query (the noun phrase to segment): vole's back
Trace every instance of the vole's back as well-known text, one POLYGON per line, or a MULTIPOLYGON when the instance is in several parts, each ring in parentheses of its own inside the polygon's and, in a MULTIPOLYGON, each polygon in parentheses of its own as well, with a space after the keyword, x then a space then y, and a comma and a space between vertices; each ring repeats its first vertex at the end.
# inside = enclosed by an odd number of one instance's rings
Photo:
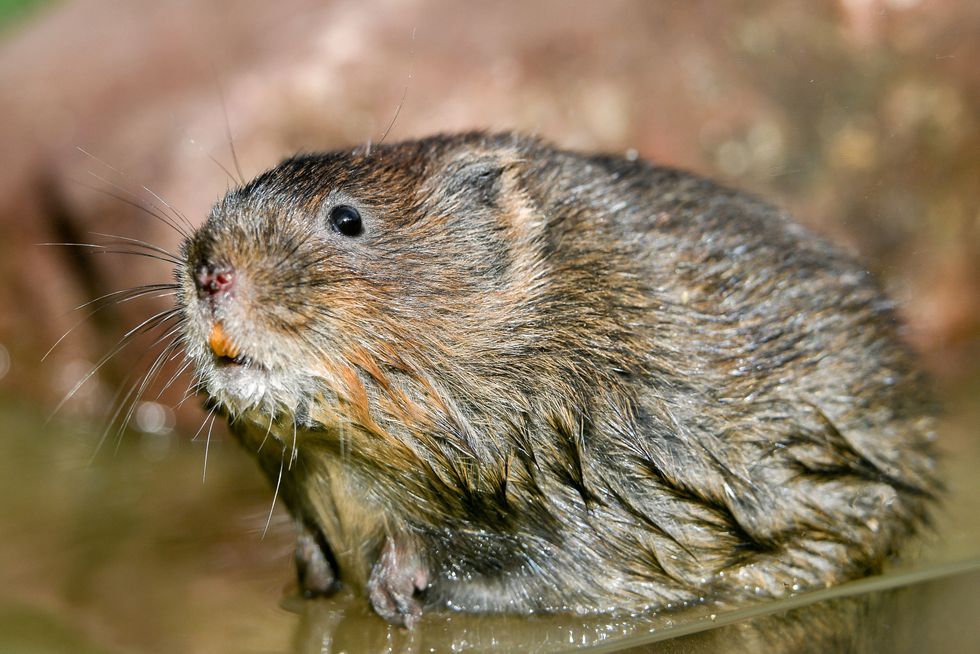
POLYGON ((366 588, 376 609, 391 620, 410 622, 423 604, 470 610, 612 610, 785 592, 843 581, 879 568, 923 522, 934 482, 929 399, 898 335, 890 306, 864 269, 766 204, 691 175, 613 157, 572 154, 522 136, 471 134, 390 145, 375 151, 307 156, 288 161, 225 200, 187 249, 191 269, 232 268, 251 284, 249 293, 213 299, 202 320, 220 323, 259 371, 210 369, 209 352, 198 349, 212 395, 229 410, 244 443, 257 444, 270 432, 297 460, 284 474, 282 453, 269 447, 259 457, 301 525, 301 570, 315 570, 314 593, 332 588, 333 574, 366 588), (363 230, 343 236, 322 226, 338 209, 364 220, 363 230))
POLYGON ((542 448, 561 489, 545 492, 563 522, 574 516, 571 552, 594 552, 596 556, 561 562, 556 577, 589 576, 588 570, 601 570, 589 588, 671 602, 713 595, 770 594, 833 583, 878 570, 921 524, 935 486, 930 396, 905 347, 899 342, 891 306, 865 269, 767 204, 684 173, 611 157, 585 157, 545 151, 524 182, 548 219, 545 239, 552 243, 550 300, 563 358, 591 363, 594 387, 578 398, 582 412, 550 424, 551 440, 542 448))

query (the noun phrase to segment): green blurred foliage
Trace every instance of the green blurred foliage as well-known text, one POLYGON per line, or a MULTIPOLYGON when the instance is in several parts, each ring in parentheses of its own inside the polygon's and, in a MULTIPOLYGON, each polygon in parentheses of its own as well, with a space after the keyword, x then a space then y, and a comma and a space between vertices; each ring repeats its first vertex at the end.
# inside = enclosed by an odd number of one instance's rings
POLYGON ((51 0, 0 0, 0 29, 5 29, 8 25, 44 4, 50 4, 51 0))

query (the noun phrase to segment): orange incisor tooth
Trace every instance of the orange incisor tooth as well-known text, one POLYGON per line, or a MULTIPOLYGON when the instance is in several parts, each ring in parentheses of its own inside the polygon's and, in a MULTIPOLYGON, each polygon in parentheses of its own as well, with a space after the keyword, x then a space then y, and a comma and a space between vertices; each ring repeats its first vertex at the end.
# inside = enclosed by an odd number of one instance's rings
POLYGON ((210 332, 208 341, 211 349, 214 354, 219 357, 236 358, 240 352, 238 345, 232 339, 227 336, 221 323, 215 321, 210 332))

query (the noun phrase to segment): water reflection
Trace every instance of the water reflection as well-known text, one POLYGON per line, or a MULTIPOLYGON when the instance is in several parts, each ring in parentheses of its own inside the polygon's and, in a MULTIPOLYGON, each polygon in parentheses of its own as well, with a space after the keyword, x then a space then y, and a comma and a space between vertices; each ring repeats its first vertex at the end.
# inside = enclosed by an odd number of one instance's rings
POLYGON ((408 653, 480 651, 523 652, 587 651, 591 652, 640 651, 703 652, 750 651, 785 652, 964 651, 980 637, 980 629, 973 618, 980 589, 980 559, 863 580, 848 585, 778 601, 727 611, 706 607, 667 614, 614 619, 600 618, 427 615, 412 633, 384 624, 370 612, 363 601, 347 596, 336 601, 288 599, 283 605, 300 616, 292 651, 298 654, 372 652, 408 653))

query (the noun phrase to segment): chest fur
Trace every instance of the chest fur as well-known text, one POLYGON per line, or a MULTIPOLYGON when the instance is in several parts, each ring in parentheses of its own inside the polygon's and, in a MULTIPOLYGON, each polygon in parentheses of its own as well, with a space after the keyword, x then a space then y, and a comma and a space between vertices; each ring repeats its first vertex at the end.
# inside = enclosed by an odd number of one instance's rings
POLYGON ((293 430, 274 425, 271 430, 254 423, 236 425, 234 432, 243 446, 255 456, 292 516, 297 522, 315 526, 322 531, 333 552, 343 581, 360 586, 365 585, 387 530, 389 520, 373 492, 366 476, 346 458, 340 444, 320 434, 309 434, 299 430, 294 437, 293 430))

